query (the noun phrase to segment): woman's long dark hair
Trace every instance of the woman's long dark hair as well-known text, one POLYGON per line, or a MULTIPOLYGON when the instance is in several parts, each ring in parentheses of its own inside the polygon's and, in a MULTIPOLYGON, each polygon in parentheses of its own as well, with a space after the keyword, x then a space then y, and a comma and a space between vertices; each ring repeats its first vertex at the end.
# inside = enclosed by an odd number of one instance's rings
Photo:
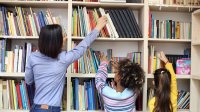
POLYGON ((42 27, 40 32, 38 44, 39 48, 39 51, 43 54, 49 57, 53 58, 57 58, 58 54, 60 53, 62 49, 63 39, 62 30, 61 26, 56 24, 51 24, 53 25, 47 25, 43 27, 42 27))
POLYGON ((167 69, 163 68, 159 69, 157 69, 154 74, 154 78, 156 90, 155 95, 155 102, 154 107, 155 105, 153 112, 172 112, 173 110, 171 101, 170 97, 171 87, 171 77, 170 73, 167 69))

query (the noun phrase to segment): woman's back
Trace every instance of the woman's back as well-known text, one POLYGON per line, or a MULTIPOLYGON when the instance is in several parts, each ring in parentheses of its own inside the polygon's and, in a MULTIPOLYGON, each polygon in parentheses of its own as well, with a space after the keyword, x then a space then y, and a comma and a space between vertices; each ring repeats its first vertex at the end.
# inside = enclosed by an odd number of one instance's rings
MULTIPOLYGON (((64 55, 64 52, 61 52, 58 57, 58 59, 54 59, 46 56, 42 54, 39 52, 35 52, 33 53, 32 53, 28 60, 31 65, 28 66, 32 68, 32 72, 34 75, 34 79, 36 88, 35 93, 34 102, 38 104, 45 104, 55 106, 60 106, 63 90, 64 85, 65 81, 66 71, 68 65, 63 61, 62 60, 62 55, 64 55)), ((27 83, 29 83, 28 81, 27 83)))

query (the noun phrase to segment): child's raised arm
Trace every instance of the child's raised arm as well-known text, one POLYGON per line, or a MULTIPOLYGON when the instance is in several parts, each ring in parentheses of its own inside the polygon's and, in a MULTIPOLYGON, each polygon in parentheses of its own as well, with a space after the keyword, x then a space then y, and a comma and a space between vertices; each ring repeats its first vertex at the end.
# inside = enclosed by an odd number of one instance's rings
POLYGON ((83 56, 87 49, 91 44, 97 37, 98 36, 101 29, 105 26, 107 22, 107 18, 104 16, 99 19, 97 24, 94 30, 87 35, 76 47, 71 50, 72 51, 67 52, 65 57, 68 64, 70 64, 77 60, 82 56, 83 56))
MULTIPOLYGON (((170 72, 171 76, 171 86, 170 84, 171 88, 171 100, 173 108, 176 109, 177 107, 177 93, 178 95, 177 85, 176 76, 173 68, 171 62, 170 64, 164 53, 162 51, 160 54, 160 58, 165 64, 165 68, 170 72)), ((177 111, 175 110, 174 110, 175 112, 177 111)))
POLYGON ((108 61, 104 55, 102 55, 100 56, 101 62, 101 63, 98 69, 98 71, 95 78, 95 82, 97 90, 100 94, 102 94, 102 90, 106 85, 106 80, 108 76, 107 68, 108 66, 108 61))

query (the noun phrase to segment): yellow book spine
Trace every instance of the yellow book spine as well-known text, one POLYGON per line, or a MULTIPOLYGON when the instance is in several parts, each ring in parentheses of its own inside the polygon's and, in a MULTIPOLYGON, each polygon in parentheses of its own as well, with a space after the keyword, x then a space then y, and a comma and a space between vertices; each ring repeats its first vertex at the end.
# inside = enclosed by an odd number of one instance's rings
POLYGON ((156 56, 154 56, 153 61, 153 73, 156 69, 156 56))
POLYGON ((14 80, 12 80, 12 84, 13 94, 14 104, 14 108, 17 109, 16 94, 15 87, 15 85, 14 80))

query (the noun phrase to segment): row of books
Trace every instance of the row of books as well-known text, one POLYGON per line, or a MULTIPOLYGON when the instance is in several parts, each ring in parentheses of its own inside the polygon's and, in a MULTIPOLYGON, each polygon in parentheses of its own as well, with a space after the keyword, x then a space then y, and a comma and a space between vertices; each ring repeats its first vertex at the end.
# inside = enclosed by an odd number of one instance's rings
POLYGON ((189 109, 190 105, 190 92, 185 91, 181 90, 183 91, 179 91, 178 94, 178 99, 177 104, 178 102, 177 107, 179 109, 189 109))
MULTIPOLYGON (((189 109, 190 105, 190 92, 185 91, 181 90, 182 91, 178 91, 177 105, 177 109, 189 109)), ((149 89, 148 87, 147 93, 147 97, 149 102, 152 98, 153 98, 155 94, 155 90, 151 87, 149 89)))
POLYGON ((26 110, 30 109, 30 97, 28 96, 28 92, 31 92, 31 90, 29 91, 26 87, 25 81, 21 80, 22 81, 8 80, 4 80, 0 79, 0 109, 14 109, 12 110, 22 109, 26 110))
MULTIPOLYGON (((10 80, 0 79, 0 109, 4 109, 21 110, 29 110, 31 107, 33 103, 34 93, 35 91, 34 84, 32 85, 26 85, 25 81, 23 80, 10 80)), ((65 83, 64 92, 62 98, 62 107, 61 105, 62 110, 67 110, 67 83, 65 83)))
POLYGON ((200 5, 200 0, 149 0, 149 4, 160 4, 163 5, 161 4, 174 5, 200 5))
MULTIPOLYGON (((191 53, 190 49, 186 48, 188 49, 185 49, 183 55, 173 54, 166 54, 166 56, 171 63, 172 63, 174 71, 178 74, 190 74, 190 68, 191 64, 190 59, 191 53), (183 70, 183 72, 179 71, 182 70, 183 70)), ((164 67, 164 63, 162 63, 162 62, 158 57, 159 54, 158 53, 155 49, 155 46, 151 45, 152 46, 148 46, 149 55, 148 56, 148 73, 152 74, 157 69, 164 67)))
POLYGON ((36 48, 30 43, 26 43, 23 45, 16 45, 14 51, 11 51, 11 50, 8 46, 10 46, 8 40, 6 43, 6 40, 0 40, 1 44, 0 45, 0 52, 1 56, 0 54, 1 61, 0 59, 1 72, 25 72, 25 68, 26 64, 27 61, 29 56, 30 56, 31 52, 36 50, 36 48), (7 45, 7 48, 6 47, 7 45))
POLYGON ((149 21, 149 38, 153 38, 166 39, 191 39, 191 23, 177 21, 169 20, 162 21, 160 20, 156 20, 153 14, 151 13, 150 12, 149 21))
POLYGON ((71 86, 72 89, 70 90, 72 91, 71 94, 71 109, 78 110, 101 110, 103 109, 103 105, 102 105, 100 97, 96 89, 95 82, 95 80, 94 79, 82 81, 77 78, 73 78, 75 79, 72 79, 71 86))
POLYGON ((133 12, 129 9, 112 9, 106 10, 102 8, 87 9, 86 7, 80 7, 78 6, 77 8, 73 8, 72 23, 72 35, 75 36, 79 36, 83 37, 90 33, 95 27, 97 23, 98 18, 104 15, 106 15, 108 19, 108 24, 100 31, 100 35, 101 37, 120 38, 142 38, 142 34, 133 12))
MULTIPOLYGON (((71 102, 70 100, 71 105, 71 109, 76 110, 103 110, 104 108, 103 100, 102 99, 99 93, 97 92, 95 84, 95 79, 83 79, 73 78, 71 82, 71 102)), ((137 99, 136 102, 136 110, 142 111, 142 94, 140 94, 137 99)), ((113 88, 112 78, 107 80, 107 85, 113 88)))
MULTIPOLYGON (((71 67, 73 73, 97 73, 98 67, 100 64, 100 62, 99 55, 104 52, 98 51, 96 51, 91 48, 89 48, 86 53, 85 53, 83 57, 82 56, 79 60, 75 61, 72 65, 72 69, 71 67)), ((108 60, 112 60, 111 59, 117 62, 123 59, 127 58, 131 60, 136 63, 141 64, 141 52, 132 52, 127 54, 127 57, 113 57, 112 53, 112 49, 108 49, 106 55, 107 53, 107 56, 108 60)), ((108 73, 113 73, 114 71, 112 64, 110 63, 108 67, 108 73)))
MULTIPOLYGON (((0 28, 0 35, 18 36, 38 36, 39 33, 41 28, 46 25, 51 24, 60 24, 60 18, 58 17, 53 17, 51 12, 49 9, 45 11, 40 11, 37 13, 32 10, 32 8, 29 9, 29 11, 24 8, 20 7, 15 7, 15 10, 12 11, 7 8, 3 6, 0 6, 0 25, 4 27, 0 28)), ((64 30, 63 30, 64 32, 66 31, 64 30)))

